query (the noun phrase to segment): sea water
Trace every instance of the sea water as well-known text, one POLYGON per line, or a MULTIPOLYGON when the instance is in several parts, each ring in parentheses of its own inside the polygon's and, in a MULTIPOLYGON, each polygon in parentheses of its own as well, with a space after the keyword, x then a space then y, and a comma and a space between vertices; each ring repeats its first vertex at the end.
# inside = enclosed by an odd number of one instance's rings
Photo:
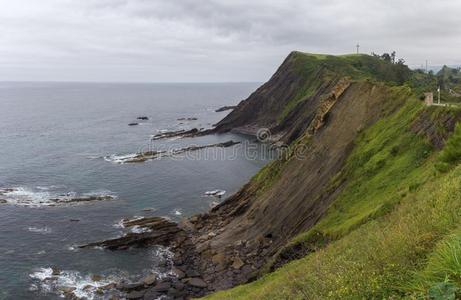
POLYGON ((125 278, 135 280, 150 272, 155 272, 159 262, 168 258, 168 250, 157 247, 112 252, 100 249, 79 249, 77 245, 123 235, 126 230, 118 225, 121 219, 139 216, 163 216, 176 220, 207 210, 241 188, 268 160, 267 150, 248 137, 231 134, 213 135, 191 138, 151 141, 149 137, 162 131, 211 127, 230 111, 216 113, 215 109, 227 105, 234 105, 246 97, 257 87, 258 83, 200 84, 95 83, 4 83, 0 84, 0 190, 5 189, 0 198, 7 198, 8 202, 0 205, 0 299, 58 299, 57 289, 65 286, 75 288, 75 294, 89 298, 96 297, 89 283, 95 287, 125 278), (208 148, 191 155, 161 158, 141 163, 120 163, 117 159, 154 147, 170 149, 229 141, 243 141, 238 145, 224 149, 208 148), (48 203, 50 198, 95 195, 112 195, 112 200, 83 203, 48 203), (46 279, 51 277, 53 267, 61 269, 59 278, 52 282, 46 279), (227 191, 221 198, 204 195, 208 191, 227 191), (90 281, 94 273, 103 276, 104 280, 98 283, 90 281), (141 116, 147 116, 150 120, 137 120, 141 116), (127 125, 138 121, 136 127, 127 125))

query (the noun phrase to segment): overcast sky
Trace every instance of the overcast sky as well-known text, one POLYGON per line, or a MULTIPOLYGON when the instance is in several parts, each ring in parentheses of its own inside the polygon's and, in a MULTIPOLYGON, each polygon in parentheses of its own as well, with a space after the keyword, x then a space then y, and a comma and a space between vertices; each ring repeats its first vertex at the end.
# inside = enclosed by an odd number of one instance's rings
POLYGON ((420 66, 428 58, 430 65, 461 64, 461 0, 344 0, 181 0, 0 0, 0 80, 144 81, 163 82, 265 81, 291 50, 298 50, 307 52, 341 54, 354 52, 356 43, 361 44, 360 51, 366 53, 396 50, 398 57, 404 57, 410 66, 420 66))

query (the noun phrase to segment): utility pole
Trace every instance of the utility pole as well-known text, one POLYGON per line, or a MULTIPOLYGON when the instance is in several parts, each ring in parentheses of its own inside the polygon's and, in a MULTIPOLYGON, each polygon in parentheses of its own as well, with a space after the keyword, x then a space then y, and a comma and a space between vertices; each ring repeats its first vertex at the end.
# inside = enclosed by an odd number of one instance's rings
POLYGON ((360 46, 358 42, 356 46, 357 50, 357 54, 359 54, 359 48, 360 46))
POLYGON ((440 85, 437 90, 438 94, 438 104, 440 104, 440 94, 441 92, 440 85))
POLYGON ((426 73, 428 73, 428 62, 426 59, 426 73))

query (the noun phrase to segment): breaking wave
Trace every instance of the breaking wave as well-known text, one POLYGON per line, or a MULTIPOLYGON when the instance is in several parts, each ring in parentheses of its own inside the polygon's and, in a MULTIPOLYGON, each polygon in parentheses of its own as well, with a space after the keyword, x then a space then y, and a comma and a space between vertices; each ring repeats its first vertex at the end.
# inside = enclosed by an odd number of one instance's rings
POLYGON ((34 189, 23 187, 0 188, 0 203, 29 207, 36 207, 57 206, 81 203, 102 200, 110 200, 116 198, 110 191, 97 191, 88 193, 78 194, 74 192, 57 192, 55 186, 51 186, 49 187, 38 187, 34 189))
POLYGON ((151 268, 143 270, 140 274, 130 274, 120 270, 104 276, 92 274, 83 274, 77 271, 63 270, 62 271, 51 267, 44 267, 36 269, 29 276, 32 281, 30 288, 31 291, 37 291, 43 293, 53 293, 65 298, 90 299, 123 299, 123 294, 116 287, 121 283, 131 283, 139 280, 143 276, 147 274, 154 274, 159 279, 176 276, 172 269, 173 264, 172 260, 174 255, 168 248, 162 247, 157 247, 148 253, 150 258, 158 263, 152 265, 151 268))

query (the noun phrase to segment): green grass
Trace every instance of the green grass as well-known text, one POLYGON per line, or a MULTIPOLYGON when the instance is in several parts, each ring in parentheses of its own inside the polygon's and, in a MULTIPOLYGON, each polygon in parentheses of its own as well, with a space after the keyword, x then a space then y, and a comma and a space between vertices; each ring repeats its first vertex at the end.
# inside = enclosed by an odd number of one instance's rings
POLYGON ((438 162, 436 166, 439 171, 445 172, 451 168, 454 165, 458 164, 461 160, 461 125, 458 123, 455 128, 455 130, 453 134, 447 142, 446 145, 439 155, 438 162))
POLYGON ((429 257, 427 264, 423 269, 415 273, 413 280, 408 284, 402 286, 411 294, 424 297, 431 289, 442 283, 451 283, 458 292, 461 288, 461 231, 459 227, 454 233, 449 235, 438 244, 433 252, 429 257))
MULTIPOLYGON (((459 226, 461 219, 461 180, 461 167, 457 167, 442 176, 433 177, 419 188, 407 193, 401 200, 399 205, 388 214, 361 226, 341 239, 331 243, 324 248, 299 260, 294 261, 267 275, 255 282, 209 296, 208 299, 381 299, 409 297, 418 293, 428 294, 431 284, 445 277, 447 270, 442 268, 433 282, 427 280, 427 285, 409 286, 405 283, 418 279, 417 273, 426 267, 426 260, 436 248, 434 258, 430 259, 427 268, 431 269, 434 261, 447 262, 450 270, 458 268, 450 262, 452 255, 437 255, 437 251, 444 247, 434 247, 442 238, 459 226)), ((458 251, 456 247, 449 251, 458 251)))

